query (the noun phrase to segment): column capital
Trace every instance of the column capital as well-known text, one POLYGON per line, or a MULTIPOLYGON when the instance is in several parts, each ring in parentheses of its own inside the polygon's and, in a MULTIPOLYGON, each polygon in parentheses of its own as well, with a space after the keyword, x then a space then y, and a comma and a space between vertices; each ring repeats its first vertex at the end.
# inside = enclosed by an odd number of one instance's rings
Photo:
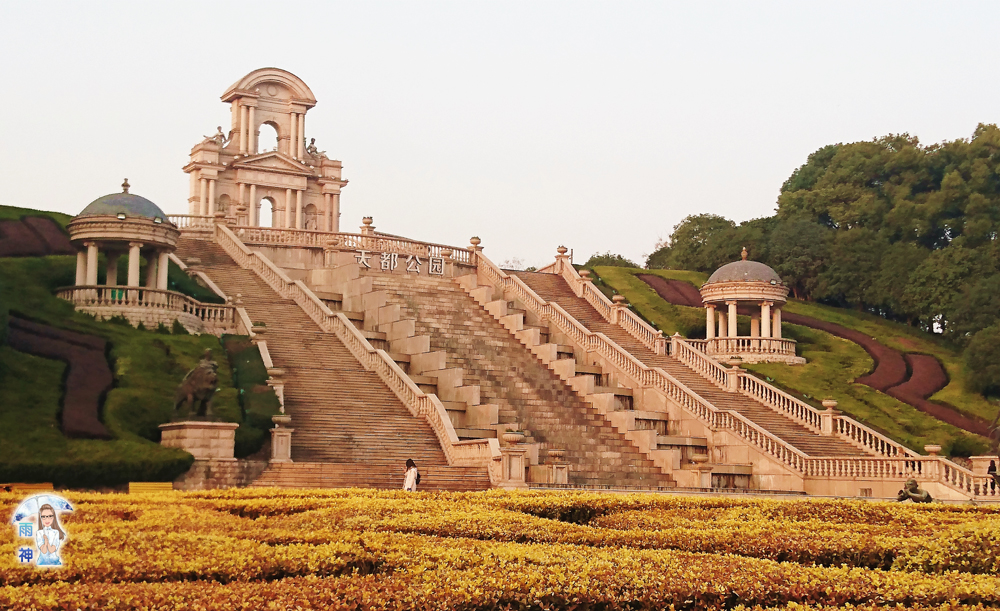
POLYGON ((707 309, 716 309, 717 305, 713 303, 707 303, 703 306, 707 309))
POLYGON ((129 247, 132 248, 140 248, 144 247, 145 244, 140 242, 129 242, 129 247))
POLYGON ((83 246, 88 248, 93 246, 97 246, 98 244, 97 242, 93 241, 87 241, 82 243, 83 246))
POLYGON ((734 300, 728 300, 725 302, 727 306, 729 306, 738 305, 738 301, 734 300))
POLYGON ((773 307, 776 304, 772 301, 770 301, 764 300, 766 301, 762 301, 761 304, 763 306, 773 307))

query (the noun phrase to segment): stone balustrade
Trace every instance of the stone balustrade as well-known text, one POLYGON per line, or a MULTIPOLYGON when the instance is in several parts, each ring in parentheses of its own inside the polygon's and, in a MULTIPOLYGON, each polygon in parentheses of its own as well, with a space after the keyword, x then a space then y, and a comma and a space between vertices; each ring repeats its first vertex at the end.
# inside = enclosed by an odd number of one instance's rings
POLYGON ((234 307, 230 305, 203 303, 175 291, 136 287, 96 285, 83 285, 57 289, 56 296, 72 303, 77 309, 104 318, 122 316, 135 326, 141 322, 148 328, 155 328, 158 324, 172 325, 174 320, 180 321, 189 331, 218 334, 234 332, 237 326, 234 307))

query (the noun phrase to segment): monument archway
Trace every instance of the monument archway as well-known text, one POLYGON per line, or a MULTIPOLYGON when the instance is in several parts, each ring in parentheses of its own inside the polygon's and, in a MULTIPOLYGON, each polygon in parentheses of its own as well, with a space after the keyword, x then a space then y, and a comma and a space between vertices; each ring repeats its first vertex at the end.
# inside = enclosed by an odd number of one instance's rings
POLYGON ((313 138, 306 138, 306 114, 317 102, 308 86, 294 74, 277 68, 263 68, 249 73, 226 90, 221 100, 231 105, 231 124, 228 132, 221 125, 192 149, 190 163, 183 169, 190 175, 189 214, 197 216, 212 216, 228 197, 227 216, 234 217, 237 225, 306 229, 306 224, 318 231, 339 231, 340 194, 347 181, 342 178, 342 165, 340 161, 330 159, 313 138), (268 196, 270 205, 257 206, 268 196))

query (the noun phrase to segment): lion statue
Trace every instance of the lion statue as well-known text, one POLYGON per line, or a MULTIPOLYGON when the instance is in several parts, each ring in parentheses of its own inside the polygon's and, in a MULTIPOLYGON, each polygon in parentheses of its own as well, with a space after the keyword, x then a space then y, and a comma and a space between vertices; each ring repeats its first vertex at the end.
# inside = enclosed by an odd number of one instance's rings
POLYGON ((211 350, 206 350, 199 364, 185 375, 175 394, 174 409, 175 414, 179 412, 183 403, 190 412, 196 410, 196 416, 200 418, 212 418, 211 406, 218 384, 217 363, 211 358, 211 350))

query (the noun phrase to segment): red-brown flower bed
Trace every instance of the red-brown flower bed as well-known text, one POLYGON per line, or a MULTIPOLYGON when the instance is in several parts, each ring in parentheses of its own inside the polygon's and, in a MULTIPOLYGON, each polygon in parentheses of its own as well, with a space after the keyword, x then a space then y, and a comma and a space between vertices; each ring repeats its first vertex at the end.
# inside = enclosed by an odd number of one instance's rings
POLYGON ((660 276, 649 274, 640 274, 636 276, 652 288, 664 299, 670 304, 702 308, 703 303, 701 295, 697 288, 687 282, 677 280, 667 279, 660 276))
POLYGON ((103 396, 112 386, 113 378, 105 356, 106 341, 100 338, 58 329, 11 316, 9 323, 8 340, 11 347, 18 351, 67 363, 68 369, 61 421, 61 429, 67 437, 109 439, 111 435, 99 419, 99 408, 103 396))
POLYGON ((65 232, 52 219, 43 217, 26 217, 20 220, 0 221, 0 257, 27 256, 42 256, 60 254, 74 254, 75 252, 65 232))

